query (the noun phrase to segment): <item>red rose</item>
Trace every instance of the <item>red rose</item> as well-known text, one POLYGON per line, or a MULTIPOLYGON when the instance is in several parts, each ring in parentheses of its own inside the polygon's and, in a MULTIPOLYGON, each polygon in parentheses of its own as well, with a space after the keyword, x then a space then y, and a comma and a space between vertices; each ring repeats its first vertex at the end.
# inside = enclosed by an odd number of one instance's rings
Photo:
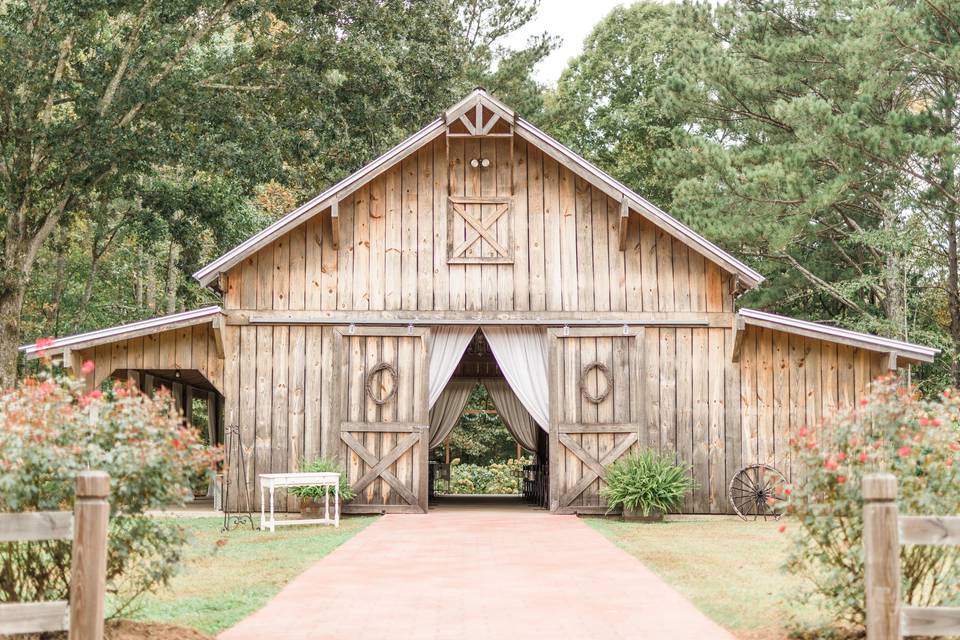
POLYGON ((85 360, 81 366, 81 372, 84 374, 89 374, 93 372, 95 368, 95 363, 91 360, 85 360))
POLYGON ((87 394, 89 398, 94 399, 98 399, 102 398, 102 391, 98 389, 94 389, 87 394))
POLYGON ((939 419, 935 418, 932 420, 932 424, 934 427, 938 427, 941 425, 941 421, 939 419))
POLYGON ((902 446, 904 447, 900 447, 897 451, 897 454, 901 457, 906 457, 910 455, 912 451, 910 447, 906 446, 902 446))
POLYGON ((182 444, 180 440, 178 439, 172 439, 172 444, 175 449, 180 449, 182 448, 182 444))
POLYGON ((828 470, 833 471, 837 469, 839 465, 835 460, 829 459, 824 463, 824 467, 828 470))
POLYGON ((786 527, 785 525, 781 525, 778 529, 779 534, 780 533, 784 533, 786 529, 786 527))
POLYGON ((841 452, 837 454, 837 459, 841 461, 845 460, 847 456, 846 455, 844 452, 841 452))
POLYGON ((842 475, 838 475, 836 478, 837 483, 840 484, 844 484, 846 481, 846 477, 842 475))
POLYGON ((954 460, 952 458, 946 460, 945 464, 949 467, 953 465, 954 460))
POLYGON ((922 416, 919 420, 919 424, 924 427, 928 426, 929 422, 928 418, 922 416))
POLYGON ((868 459, 868 454, 864 452, 860 454, 858 458, 860 463, 865 463, 868 459))
POLYGON ((806 437, 809 433, 806 427, 801 427, 798 432, 798 436, 802 438, 806 437))
POLYGON ((860 405, 863 406, 864 406, 868 405, 869 401, 867 398, 862 398, 860 401, 860 405))
POLYGON ((788 496, 791 495, 792 491, 790 488, 785 488, 784 490, 784 494, 788 496))

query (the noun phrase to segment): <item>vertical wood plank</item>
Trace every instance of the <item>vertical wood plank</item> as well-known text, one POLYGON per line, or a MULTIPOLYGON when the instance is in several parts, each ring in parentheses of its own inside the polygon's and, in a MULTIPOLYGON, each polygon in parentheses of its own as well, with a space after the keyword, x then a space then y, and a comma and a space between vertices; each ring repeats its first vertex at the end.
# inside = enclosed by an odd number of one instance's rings
MULTIPOLYGON (((448 140, 449 150, 448 168, 449 192, 451 196, 461 196, 465 195, 466 170, 465 165, 467 161, 465 157, 466 150, 464 138, 453 138, 448 140)), ((466 308, 466 266, 462 264, 451 264, 449 268, 449 305, 451 309, 462 310, 466 308)), ((457 246, 465 237, 464 219, 460 216, 447 211, 448 229, 453 246, 457 246)))
POLYGON ((370 207, 369 200, 370 186, 366 185, 356 190, 352 195, 354 224, 353 225, 353 298, 352 309, 365 310, 370 309, 371 287, 371 279, 375 279, 377 275, 372 275, 370 253, 370 207))
POLYGON ((521 311, 530 310, 530 289, 529 285, 530 275, 529 257, 530 251, 529 243, 530 239, 529 232, 527 170, 527 143, 521 139, 514 137, 514 166, 513 170, 514 184, 513 214, 514 218, 514 265, 512 270, 514 286, 514 309, 521 311))
POLYGON ((566 167, 558 166, 559 210, 559 220, 561 227, 560 273, 562 278, 560 283, 561 291, 561 303, 564 310, 579 310, 579 299, 577 285, 578 280, 577 235, 575 199, 574 174, 566 167))
POLYGON ((708 422, 707 437, 709 479, 708 500, 710 513, 723 513, 726 491, 725 452, 725 368, 737 366, 727 361, 725 348, 724 329, 713 328, 708 330, 707 362, 708 374, 708 422))
POLYGON ((447 208, 449 171, 447 161, 446 141, 445 136, 434 142, 432 183, 433 203, 435 214, 433 218, 434 229, 433 262, 433 270, 434 308, 438 310, 446 310, 450 308, 450 273, 447 263, 446 249, 447 237, 447 223, 448 217, 447 208))
POLYGON ((433 246, 435 213, 434 205, 433 172, 434 165, 433 152, 433 145, 427 145, 417 152, 417 225, 416 229, 417 245, 417 277, 416 308, 423 310, 435 309, 433 279, 433 257, 431 252, 433 246))
POLYGON ((417 310, 417 299, 418 263, 417 259, 418 199, 418 165, 416 156, 408 156, 402 162, 402 194, 401 215, 402 219, 401 236, 401 309, 417 310))
MULTIPOLYGON (((354 240, 354 196, 348 196, 339 203, 339 215, 340 219, 337 255, 337 309, 346 310, 352 309, 355 303, 354 296, 354 255, 355 251, 354 240)), ((331 234, 331 247, 334 240, 331 234)), ((326 256, 326 244, 323 252, 326 256)))
POLYGON ((775 464, 774 455, 774 444, 773 367, 773 331, 764 328, 757 331, 757 371, 758 461, 762 463, 775 464))
POLYGON ((546 309, 545 238, 543 164, 543 153, 533 145, 527 145, 528 207, 529 233, 529 310, 541 311, 546 309))
MULTIPOLYGON (((607 235, 605 242, 609 267, 609 275, 608 284, 610 301, 609 309, 613 311, 626 311, 626 294, 627 290, 626 267, 626 257, 632 250, 635 261, 639 259, 638 248, 638 243, 631 244, 632 236, 628 233, 627 251, 621 251, 619 247, 619 217, 618 204, 597 188, 592 186, 591 191, 594 217, 605 212, 607 235)), ((642 278, 636 282, 631 282, 630 286, 637 300, 641 299, 642 278)), ((630 227, 640 229, 635 219, 630 227)))
MULTIPOLYGON (((631 229, 636 227, 639 240, 638 246, 634 247, 634 251, 639 251, 639 255, 634 259, 639 261, 640 275, 637 279, 636 267, 631 271, 630 257, 628 254, 628 280, 630 288, 628 292, 628 310, 634 311, 641 310, 647 312, 654 312, 660 310, 660 303, 658 269, 660 262, 658 251, 659 234, 654 226, 646 220, 641 219, 638 224, 631 225, 631 229), (638 281, 641 288, 640 299, 631 304, 631 292, 636 285, 634 279, 638 281)), ((628 232, 628 238, 632 238, 634 234, 628 232)), ((633 246, 632 242, 628 242, 628 249, 633 246)))
MULTIPOLYGON (((508 197, 514 197, 513 164, 514 160, 510 140, 498 137, 495 141, 496 167, 496 184, 495 191, 497 196, 508 197)), ((497 289, 498 299, 497 306, 499 310, 510 311, 514 310, 515 290, 515 276, 517 253, 514 247, 513 254, 514 264, 497 265, 497 276, 498 282, 497 289)), ((513 245, 516 226, 514 206, 516 202, 515 197, 511 203, 511 210, 496 222, 496 237, 503 246, 509 248, 513 245)))
MULTIPOLYGON (((692 329, 677 328, 676 333, 676 436, 678 460, 690 467, 689 473, 694 479, 693 440, 693 358, 692 329)), ((684 501, 683 510, 688 513, 694 511, 694 495, 688 495, 684 501)))
POLYGON ((559 170, 557 162, 545 154, 543 160, 543 177, 544 247, 546 262, 549 266, 545 273, 545 288, 546 310, 558 311, 563 309, 563 264, 556 264, 568 258, 562 254, 562 226, 560 204, 559 170))
POLYGON ((710 483, 709 460, 710 432, 710 402, 708 346, 708 329, 692 329, 692 449, 693 476, 696 483, 693 508, 696 513, 710 513, 710 483))

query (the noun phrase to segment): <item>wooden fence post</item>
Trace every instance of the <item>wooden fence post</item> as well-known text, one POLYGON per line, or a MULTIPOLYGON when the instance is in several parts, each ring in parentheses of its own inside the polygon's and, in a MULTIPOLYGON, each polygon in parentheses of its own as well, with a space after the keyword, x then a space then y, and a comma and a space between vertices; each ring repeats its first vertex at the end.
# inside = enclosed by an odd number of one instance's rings
POLYGON ((864 529, 863 534, 864 548, 866 616, 866 628, 867 640, 901 640, 900 621, 900 550, 898 526, 898 513, 896 501, 897 485, 896 478, 890 473, 866 475, 863 480, 864 512, 864 529))
POLYGON ((110 479, 107 473, 96 471, 83 471, 76 478, 76 496, 74 512, 74 535, 71 564, 69 640, 102 640, 104 631, 104 608, 108 527, 110 508, 107 498, 110 491, 110 479))

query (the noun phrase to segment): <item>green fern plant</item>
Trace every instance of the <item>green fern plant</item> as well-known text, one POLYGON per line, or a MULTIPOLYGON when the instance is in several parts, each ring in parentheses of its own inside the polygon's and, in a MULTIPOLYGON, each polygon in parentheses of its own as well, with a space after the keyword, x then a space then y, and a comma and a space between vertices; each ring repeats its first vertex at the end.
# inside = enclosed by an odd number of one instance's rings
POLYGON ((653 512, 667 513, 677 507, 694 486, 690 473, 690 465, 676 464, 671 456, 663 456, 652 450, 644 450, 638 453, 625 456, 607 467, 606 487, 601 490, 601 496, 606 499, 610 511, 618 507, 640 511, 645 518, 653 512))
MULTIPOLYGON (((300 462, 300 472, 335 472, 340 473, 339 492, 341 502, 349 502, 357 496, 351 488, 346 473, 337 461, 326 458, 318 458, 308 462, 300 462)), ((328 486, 304 486, 290 488, 288 493, 301 498, 321 499, 332 488, 328 486)))

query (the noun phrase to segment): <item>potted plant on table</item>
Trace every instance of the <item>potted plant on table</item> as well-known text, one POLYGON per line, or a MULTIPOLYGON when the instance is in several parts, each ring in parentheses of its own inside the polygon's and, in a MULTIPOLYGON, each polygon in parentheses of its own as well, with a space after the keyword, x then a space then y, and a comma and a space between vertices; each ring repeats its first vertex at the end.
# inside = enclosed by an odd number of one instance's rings
POLYGON ((644 450, 638 453, 625 456, 607 467, 606 487, 601 490, 601 496, 606 499, 609 508, 607 513, 621 506, 624 521, 661 521, 666 513, 678 507, 684 498, 694 487, 689 466, 675 463, 672 457, 663 456, 652 450, 644 450))
MULTIPOLYGON (((316 519, 324 517, 325 502, 327 493, 330 493, 331 503, 334 494, 331 486, 305 486, 301 487, 290 487, 289 493, 299 498, 301 518, 308 519, 316 519)), ((355 495, 350 486, 346 473, 337 461, 326 458, 319 458, 312 461, 301 463, 299 471, 306 473, 327 472, 340 473, 339 492, 341 506, 353 499, 355 495)))

